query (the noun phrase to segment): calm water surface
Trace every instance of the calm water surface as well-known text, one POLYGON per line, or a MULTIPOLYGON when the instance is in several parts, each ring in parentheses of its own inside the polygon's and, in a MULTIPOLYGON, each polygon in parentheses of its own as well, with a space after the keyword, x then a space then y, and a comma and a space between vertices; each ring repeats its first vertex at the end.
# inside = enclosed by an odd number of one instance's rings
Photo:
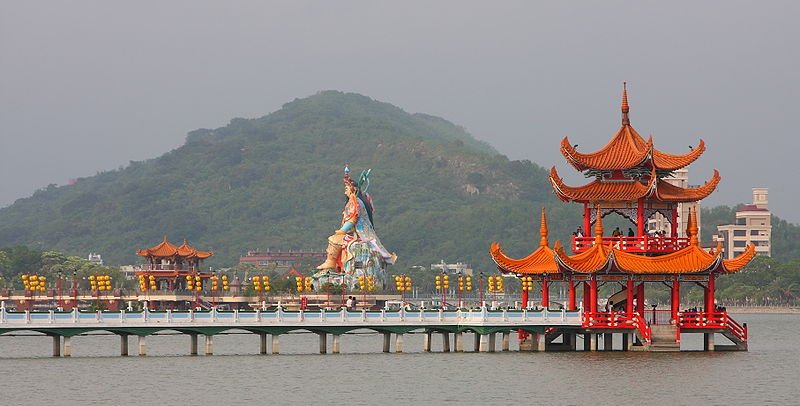
MULTIPOLYGON (((422 353, 422 334, 404 336, 405 354, 382 354, 382 335, 354 334, 343 336, 340 355, 318 355, 318 336, 300 333, 281 337, 281 355, 257 355, 259 343, 258 335, 235 334, 215 336, 215 356, 188 356, 189 337, 181 335, 148 336, 148 357, 118 357, 119 339, 115 336, 100 335, 74 337, 72 358, 51 358, 52 340, 47 337, 0 337, 0 373, 3 381, 0 405, 108 405, 311 404, 375 405, 380 404, 599 404, 748 404, 800 404, 800 349, 796 341, 800 328, 800 315, 736 315, 736 319, 750 326, 750 352, 713 353, 516 353, 422 353)), ((701 348, 701 337, 684 338, 684 348, 701 348)), ((465 348, 472 349, 472 334, 466 334, 465 348)), ((434 334, 434 351, 441 349, 441 340, 434 334)), ((136 352, 136 339, 130 338, 131 353, 136 352)))

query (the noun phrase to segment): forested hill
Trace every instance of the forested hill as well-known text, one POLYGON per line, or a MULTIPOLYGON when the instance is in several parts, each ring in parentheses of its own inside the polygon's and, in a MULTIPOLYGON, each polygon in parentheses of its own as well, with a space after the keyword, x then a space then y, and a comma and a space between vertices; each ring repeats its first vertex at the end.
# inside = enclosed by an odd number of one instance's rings
MULTIPOLYGON (((348 161, 354 173, 373 167, 371 192, 375 205, 375 226, 386 247, 399 255, 398 269, 444 261, 472 263, 479 270, 493 269, 487 250, 490 241, 500 241, 510 254, 524 257, 538 242, 538 211, 541 206, 549 207, 551 242, 568 234, 580 220, 579 207, 555 202, 545 170, 529 161, 510 161, 447 120, 422 114, 409 114, 394 106, 355 94, 327 91, 285 104, 280 110, 258 119, 234 119, 224 128, 191 131, 184 145, 150 161, 132 162, 126 167, 78 180, 74 185, 47 188, 0 211, 0 246, 25 245, 39 249, 52 249, 83 256, 98 251, 110 264, 136 263, 135 249, 156 245, 166 234, 175 244, 187 239, 191 245, 216 252, 209 265, 232 266, 248 249, 325 249, 326 237, 338 226, 344 201, 341 177, 343 166, 348 161)), ((558 154, 557 140, 553 140, 553 154, 558 154)))

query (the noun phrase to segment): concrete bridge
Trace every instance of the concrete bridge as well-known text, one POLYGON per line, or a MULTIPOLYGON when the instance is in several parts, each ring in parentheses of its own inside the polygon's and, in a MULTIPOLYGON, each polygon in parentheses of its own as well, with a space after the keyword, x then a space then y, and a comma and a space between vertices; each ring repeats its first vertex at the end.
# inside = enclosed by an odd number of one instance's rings
POLYGON ((146 337, 160 331, 171 330, 190 336, 190 354, 198 355, 198 336, 205 336, 205 355, 213 355, 213 336, 230 329, 245 330, 260 336, 260 354, 280 353, 279 338, 281 334, 303 330, 318 334, 320 342, 319 353, 326 353, 328 334, 333 338, 332 353, 338 353, 341 335, 354 330, 365 329, 383 333, 383 352, 390 352, 391 334, 395 335, 395 352, 403 352, 403 334, 413 332, 425 332, 424 351, 430 351, 432 334, 442 334, 444 351, 450 351, 450 334, 454 335, 455 351, 464 351, 464 332, 475 333, 475 351, 492 352, 496 349, 496 333, 502 333, 502 350, 508 351, 510 333, 521 330, 530 334, 534 341, 534 349, 544 350, 546 331, 559 328, 579 329, 583 321, 582 311, 548 310, 489 310, 485 308, 469 310, 430 310, 408 311, 403 310, 357 311, 287 311, 279 308, 273 311, 196 311, 84 312, 76 310, 68 312, 13 312, 0 307, 0 334, 22 331, 32 331, 53 337, 53 356, 71 356, 71 337, 94 331, 108 331, 121 337, 120 353, 124 356, 129 354, 128 336, 138 337, 138 355, 146 355, 146 337))

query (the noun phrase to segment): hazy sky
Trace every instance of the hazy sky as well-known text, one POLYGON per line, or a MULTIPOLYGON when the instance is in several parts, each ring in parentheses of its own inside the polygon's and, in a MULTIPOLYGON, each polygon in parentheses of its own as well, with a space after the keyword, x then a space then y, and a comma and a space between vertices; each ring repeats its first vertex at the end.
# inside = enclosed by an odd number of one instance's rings
POLYGON ((138 2, 79 1, 23 2, 0 0, 0 206, 5 206, 39 188, 126 165, 129 161, 153 158, 181 145, 188 130, 223 126, 235 117, 257 118, 279 109, 283 103, 329 89, 360 93, 410 111, 437 115, 460 125, 513 159, 529 159, 547 168, 554 165, 573 184, 583 183, 559 153, 559 141, 567 134, 583 153, 601 148, 619 128, 621 83, 628 81, 632 124, 643 136, 654 135, 657 148, 669 153, 684 153, 702 137, 709 150, 691 167, 690 183, 701 184, 718 168, 724 180, 705 205, 749 203, 753 186, 770 187, 770 209, 780 217, 800 223, 797 181, 800 119, 800 2, 695 2, 442 2, 360 2, 170 1, 138 2))

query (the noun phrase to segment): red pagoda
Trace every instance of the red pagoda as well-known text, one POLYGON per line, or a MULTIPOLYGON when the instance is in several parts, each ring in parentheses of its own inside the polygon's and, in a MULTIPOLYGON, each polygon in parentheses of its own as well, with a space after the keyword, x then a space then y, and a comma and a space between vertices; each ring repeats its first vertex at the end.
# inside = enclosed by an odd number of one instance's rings
POLYGON ((136 271, 135 275, 139 278, 140 289, 144 291, 151 290, 181 290, 186 289, 195 290, 197 286, 202 286, 203 282, 212 277, 212 273, 208 271, 204 272, 199 268, 202 261, 212 256, 213 252, 201 251, 189 246, 185 239, 182 245, 177 246, 169 242, 166 235, 162 242, 150 248, 137 250, 137 255, 147 258, 147 266, 140 271, 136 271))
MULTIPOLYGON (((705 350, 747 350, 747 329, 736 322, 715 302, 715 280, 716 276, 740 271, 755 255, 755 247, 750 245, 742 255, 726 261, 720 247, 706 251, 700 247, 696 212, 689 211, 686 237, 678 237, 678 204, 696 202, 711 194, 721 180, 717 170, 703 186, 682 188, 667 182, 664 178, 695 161, 706 150, 703 140, 686 155, 672 155, 655 149, 652 137, 645 141, 630 124, 627 91, 624 86, 622 102, 622 126, 605 147, 593 153, 579 153, 566 137, 561 141, 561 152, 572 166, 594 180, 586 185, 574 187, 566 185, 553 167, 550 172, 550 181, 557 196, 563 201, 583 203, 583 226, 571 238, 572 256, 557 242, 550 248, 544 208, 541 215, 540 244, 534 252, 522 259, 512 259, 505 254, 497 243, 491 243, 490 252, 500 272, 536 282, 540 288, 542 307, 550 307, 549 284, 555 282, 566 284, 568 289, 567 310, 583 309, 584 318, 583 329, 554 331, 533 337, 533 345, 544 351, 555 337, 562 336, 561 349, 575 349, 577 334, 584 335, 584 350, 598 350, 598 337, 603 336, 603 350, 612 350, 614 334, 622 334, 622 350, 679 351, 681 333, 703 333, 705 350), (646 308, 645 285, 653 287, 667 285, 671 290, 671 309, 646 308), (681 310, 680 295, 681 283, 701 285, 704 292, 704 302, 701 308, 681 310), (611 213, 620 214, 634 225, 628 235, 605 236, 601 219, 611 213), (647 220, 659 212, 672 225, 669 235, 648 235, 645 231, 647 220), (598 286, 610 287, 613 294, 604 301, 598 299, 598 286), (715 332, 724 335, 732 344, 714 346, 715 332), (582 302, 576 302, 578 288, 582 288, 582 302)), ((523 289, 523 305, 527 307, 528 291, 523 289)))

